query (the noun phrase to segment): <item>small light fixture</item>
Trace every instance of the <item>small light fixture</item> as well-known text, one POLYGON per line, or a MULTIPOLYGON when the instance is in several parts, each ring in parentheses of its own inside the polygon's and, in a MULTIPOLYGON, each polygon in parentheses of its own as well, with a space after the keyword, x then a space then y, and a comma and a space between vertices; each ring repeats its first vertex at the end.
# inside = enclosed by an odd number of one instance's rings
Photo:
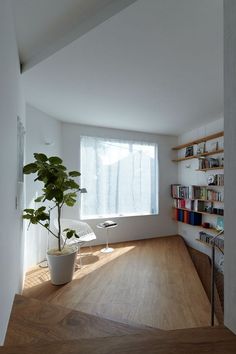
POLYGON ((86 188, 82 188, 79 190, 81 194, 86 193, 87 193, 87 189, 86 188))
POLYGON ((54 144, 54 142, 49 140, 45 140, 44 143, 44 145, 49 146, 53 146, 54 144))

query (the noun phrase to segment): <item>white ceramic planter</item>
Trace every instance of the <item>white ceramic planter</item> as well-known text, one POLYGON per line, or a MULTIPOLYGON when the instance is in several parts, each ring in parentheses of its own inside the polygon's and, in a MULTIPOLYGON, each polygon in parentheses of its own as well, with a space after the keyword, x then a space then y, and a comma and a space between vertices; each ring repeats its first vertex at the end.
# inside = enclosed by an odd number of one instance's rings
POLYGON ((72 280, 75 267, 77 252, 78 248, 74 246, 71 253, 67 254, 55 255, 57 254, 47 254, 47 259, 51 277, 51 280, 52 284, 57 285, 61 285, 69 282, 72 280))

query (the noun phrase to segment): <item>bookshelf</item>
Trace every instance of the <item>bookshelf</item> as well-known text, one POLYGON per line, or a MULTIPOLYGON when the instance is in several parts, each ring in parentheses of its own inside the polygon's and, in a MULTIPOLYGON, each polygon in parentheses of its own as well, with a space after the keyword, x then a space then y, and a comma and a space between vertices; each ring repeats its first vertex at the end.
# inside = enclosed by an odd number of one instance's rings
MULTIPOLYGON (((186 186, 178 184, 171 184, 171 195, 173 199, 173 220, 194 226, 202 226, 205 222, 204 217, 216 218, 211 223, 211 225, 208 221, 207 225, 208 225, 207 229, 215 229, 218 223, 222 223, 224 216, 224 207, 223 209, 224 198, 223 191, 219 190, 217 191, 211 188, 213 186, 202 186, 194 185, 186 186)), ((224 187, 219 185, 216 187, 224 187)))
POLYGON ((224 168, 224 146, 223 141, 224 131, 202 137, 171 148, 179 155, 171 161, 178 163, 183 162, 182 168, 188 168, 185 175, 193 181, 202 181, 203 185, 190 185, 185 185, 177 184, 171 186, 171 195, 173 199, 173 219, 181 223, 188 224, 194 227, 203 229, 207 232, 217 232, 218 223, 222 223, 218 218, 224 219, 224 176, 223 172, 224 168), (196 177, 195 173, 204 173, 206 177, 196 177), (189 164, 184 164, 185 160, 189 164), (206 224, 208 227, 202 227, 206 224), (204 186, 204 179, 206 183, 204 186))
POLYGON ((223 273, 224 255, 224 237, 220 232, 224 227, 224 134, 222 130, 221 132, 190 141, 184 144, 173 147, 173 163, 178 163, 178 175, 182 184, 171 185, 172 207, 172 219, 178 223, 178 232, 190 246, 208 255, 212 258, 212 268, 215 272, 215 264, 217 264, 217 272, 223 273))
POLYGON ((222 214, 213 213, 201 211, 191 210, 192 209, 183 208, 173 207, 174 209, 178 209, 180 210, 192 212, 204 215, 216 216, 223 217, 225 216, 222 214))

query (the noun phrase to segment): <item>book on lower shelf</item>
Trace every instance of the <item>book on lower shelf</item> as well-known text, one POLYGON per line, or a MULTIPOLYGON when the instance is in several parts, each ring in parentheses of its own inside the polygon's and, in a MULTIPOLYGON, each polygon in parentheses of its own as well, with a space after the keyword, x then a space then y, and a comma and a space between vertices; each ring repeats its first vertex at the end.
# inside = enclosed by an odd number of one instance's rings
POLYGON ((197 199, 202 200, 223 201, 224 199, 224 195, 223 190, 216 190, 212 189, 212 186, 223 186, 220 181, 222 180, 216 178, 217 184, 213 184, 208 186, 202 186, 192 185, 186 186, 178 184, 172 184, 171 187, 171 194, 172 198, 181 199, 188 199, 192 200, 197 199))
POLYGON ((194 200, 194 211, 198 211, 203 212, 205 211, 205 202, 200 200, 194 200))
POLYGON ((217 217, 216 227, 219 231, 224 230, 224 218, 222 217, 217 217))
POLYGON ((173 211, 173 216, 174 220, 178 221, 195 226, 198 226, 202 224, 202 214, 197 213, 193 211, 186 210, 174 208, 173 211))
POLYGON ((200 158, 199 159, 199 169, 203 169, 210 168, 219 167, 221 166, 221 162, 219 158, 204 157, 204 156, 200 158))
POLYGON ((202 223, 202 215, 198 213, 192 212, 190 212, 189 219, 189 224, 192 225, 201 225, 202 223))
MULTIPOLYGON (((199 241, 210 245, 212 240, 214 237, 214 236, 206 232, 201 231, 200 233, 199 231, 199 241)), ((221 249, 224 249, 224 237, 225 236, 221 235, 214 240, 216 246, 221 249)))

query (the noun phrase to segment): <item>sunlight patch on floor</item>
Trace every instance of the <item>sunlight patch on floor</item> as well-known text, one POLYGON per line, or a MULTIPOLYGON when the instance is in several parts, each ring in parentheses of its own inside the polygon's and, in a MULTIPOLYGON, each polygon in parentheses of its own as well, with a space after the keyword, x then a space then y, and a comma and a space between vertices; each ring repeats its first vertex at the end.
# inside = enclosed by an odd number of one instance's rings
MULTIPOLYGON (((77 256, 76 267, 73 279, 79 279, 84 276, 89 274, 95 270, 96 270, 108 263, 114 260, 128 252, 134 249, 136 246, 127 245, 126 247, 119 247, 114 244, 112 247, 114 248, 114 252, 109 254, 105 254, 100 252, 103 246, 97 246, 93 247, 93 253, 91 254, 89 248, 82 248, 81 251, 82 265, 82 269, 80 266, 80 262, 79 255, 77 256)), ((39 285, 50 281, 50 274, 48 268, 42 268, 38 265, 29 270, 26 274, 24 286, 24 291, 30 289, 39 285)))

